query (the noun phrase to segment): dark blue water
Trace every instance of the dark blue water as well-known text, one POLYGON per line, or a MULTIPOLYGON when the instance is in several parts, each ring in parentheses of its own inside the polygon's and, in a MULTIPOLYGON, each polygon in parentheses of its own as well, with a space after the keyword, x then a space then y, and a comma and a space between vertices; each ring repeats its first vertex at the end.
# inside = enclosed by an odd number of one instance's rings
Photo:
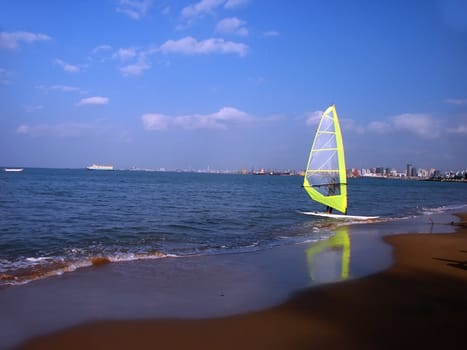
MULTIPOLYGON (((303 178, 296 176, 271 176, 125 171, 97 171, 54 169, 26 169, 21 173, 0 172, 0 284, 16 284, 102 262, 158 258, 169 255, 216 254, 262 249, 275 245, 319 239, 329 236, 329 221, 304 215, 300 211, 323 210, 321 206, 311 201, 301 187, 303 178)), ((378 215, 388 219, 459 209, 467 205, 467 184, 400 180, 366 179, 349 179, 349 215, 378 215)))

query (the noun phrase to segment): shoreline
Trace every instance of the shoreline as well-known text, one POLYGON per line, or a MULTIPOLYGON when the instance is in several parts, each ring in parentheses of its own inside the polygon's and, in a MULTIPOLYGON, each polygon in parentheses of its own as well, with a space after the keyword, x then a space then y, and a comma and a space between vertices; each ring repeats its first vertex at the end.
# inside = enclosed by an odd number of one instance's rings
POLYGON ((457 215, 462 220, 454 225, 458 232, 445 234, 405 234, 387 235, 382 238, 393 247, 394 264, 383 271, 369 276, 338 283, 321 285, 300 291, 280 305, 265 310, 224 317, 201 319, 168 319, 109 321, 89 322, 30 340, 22 345, 21 349, 146 348, 162 347, 179 348, 227 349, 252 348, 285 349, 325 348, 338 349, 360 348, 437 347, 457 347, 465 342, 464 331, 467 320, 467 226, 467 213, 457 215))
MULTIPOLYGON (((72 273, 33 282, 29 284, 0 289, 0 343, 7 349, 13 348, 29 339, 96 320, 155 319, 204 319, 225 317, 268 309, 285 302, 295 292, 312 286, 342 280, 340 270, 344 255, 340 246, 333 247, 323 240, 325 249, 314 249, 322 243, 304 243, 274 247, 270 249, 247 253, 197 256, 188 258, 171 258, 149 261, 136 261, 95 266, 79 270, 72 273)), ((364 232, 361 228, 354 232, 344 232, 352 238, 351 248, 354 253, 347 269, 350 273, 350 278, 363 276, 381 271, 391 263, 391 248, 382 241, 377 229, 364 232)))

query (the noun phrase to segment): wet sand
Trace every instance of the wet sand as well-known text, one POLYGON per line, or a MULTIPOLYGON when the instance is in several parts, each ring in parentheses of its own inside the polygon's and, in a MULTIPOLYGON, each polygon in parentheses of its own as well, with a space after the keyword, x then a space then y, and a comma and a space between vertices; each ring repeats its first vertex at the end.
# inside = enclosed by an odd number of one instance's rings
POLYGON ((298 293, 288 301, 276 307, 265 310, 227 317, 196 320, 173 319, 92 322, 34 339, 24 344, 23 349, 146 349, 163 348, 216 349, 298 349, 323 348, 327 349, 424 348, 444 348, 465 347, 467 340, 465 333, 467 321, 467 215, 462 213, 457 234, 408 234, 387 236, 383 239, 394 247, 394 265, 386 270, 371 276, 341 283, 318 286, 298 293))

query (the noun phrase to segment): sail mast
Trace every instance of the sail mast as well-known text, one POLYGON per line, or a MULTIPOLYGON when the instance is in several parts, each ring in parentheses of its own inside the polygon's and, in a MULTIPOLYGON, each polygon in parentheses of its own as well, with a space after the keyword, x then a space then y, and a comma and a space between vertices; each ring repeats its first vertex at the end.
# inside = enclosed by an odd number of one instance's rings
POLYGON ((303 185, 307 193, 313 200, 340 211, 346 214, 347 206, 347 188, 346 169, 344 151, 342 136, 337 113, 334 105, 331 105, 322 115, 311 149, 308 161, 303 185))

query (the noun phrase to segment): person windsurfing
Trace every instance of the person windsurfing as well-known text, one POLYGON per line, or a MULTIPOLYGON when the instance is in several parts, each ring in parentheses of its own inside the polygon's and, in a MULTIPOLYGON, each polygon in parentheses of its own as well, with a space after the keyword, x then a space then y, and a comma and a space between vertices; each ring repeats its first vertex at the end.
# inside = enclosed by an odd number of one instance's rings
MULTIPOLYGON (((337 188, 337 184, 335 182, 333 178, 331 182, 331 183, 328 184, 328 196, 334 196, 336 193, 337 188)), ((330 206, 326 206, 326 213, 328 214, 332 214, 332 212, 333 208, 330 206)))

